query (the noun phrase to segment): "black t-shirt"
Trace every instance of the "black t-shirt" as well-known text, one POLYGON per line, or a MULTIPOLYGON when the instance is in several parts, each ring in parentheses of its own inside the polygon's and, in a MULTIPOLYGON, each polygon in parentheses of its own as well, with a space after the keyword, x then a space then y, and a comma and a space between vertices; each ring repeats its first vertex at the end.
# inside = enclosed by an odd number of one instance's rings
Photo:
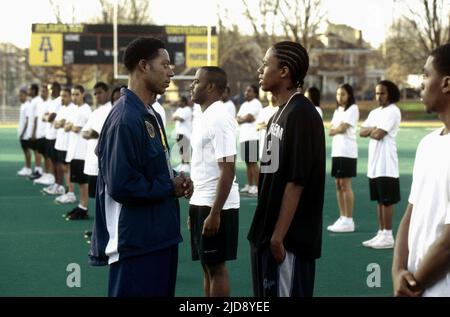
POLYGON ((256 244, 261 244, 270 242, 280 211, 284 191, 288 182, 292 182, 304 187, 293 219, 284 240, 284 245, 286 249, 299 255, 304 259, 315 259, 320 257, 321 253, 322 229, 322 216, 324 196, 325 172, 325 139, 323 122, 313 104, 301 94, 296 94, 288 104, 280 108, 269 122, 261 163, 261 170, 259 178, 258 203, 248 237, 249 241, 256 244))

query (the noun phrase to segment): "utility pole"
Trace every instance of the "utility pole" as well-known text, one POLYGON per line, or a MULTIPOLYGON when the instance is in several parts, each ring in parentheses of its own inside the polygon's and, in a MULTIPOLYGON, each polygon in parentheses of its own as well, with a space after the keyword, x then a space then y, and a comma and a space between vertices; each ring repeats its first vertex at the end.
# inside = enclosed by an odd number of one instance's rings
POLYGON ((5 43, 3 44, 2 57, 2 122, 4 123, 6 120, 6 102, 7 84, 6 79, 7 69, 6 65, 7 59, 7 44, 5 43))

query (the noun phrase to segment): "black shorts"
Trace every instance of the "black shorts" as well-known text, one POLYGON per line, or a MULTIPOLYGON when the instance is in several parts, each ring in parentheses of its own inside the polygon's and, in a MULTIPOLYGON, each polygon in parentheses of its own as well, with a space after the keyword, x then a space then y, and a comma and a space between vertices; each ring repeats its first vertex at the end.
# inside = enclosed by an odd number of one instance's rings
POLYGON ((56 140, 53 140, 45 139, 45 152, 44 156, 49 158, 54 162, 56 162, 56 151, 54 147, 56 140))
POLYGON ((332 167, 331 176, 335 178, 347 178, 356 177, 357 173, 357 159, 355 158, 339 157, 332 157, 332 167))
POLYGON ((379 177, 377 178, 369 178, 370 198, 372 201, 376 201, 380 204, 385 206, 389 206, 398 203, 400 200, 400 191, 399 178, 385 177, 379 177))
POLYGON ((40 138, 36 140, 36 150, 41 154, 45 156, 46 154, 46 139, 44 138, 40 138))
POLYGON ((250 141, 241 142, 240 145, 240 152, 241 158, 244 162, 249 163, 255 163, 259 161, 259 141, 257 140, 252 140, 250 141))
POLYGON ((29 142, 29 147, 31 150, 36 151, 38 148, 38 143, 37 139, 33 140, 32 139, 28 140, 29 142))
POLYGON ((84 165, 85 161, 83 160, 79 160, 73 159, 70 163, 70 180, 72 183, 83 184, 87 184, 88 182, 88 177, 84 172, 84 165))
POLYGON ((258 245, 251 243, 250 248, 250 252, 253 292, 255 297, 313 297, 315 274, 315 260, 308 259, 304 259, 292 252, 286 251, 286 256, 282 263, 278 264, 272 254, 269 243, 258 245))
POLYGON ((95 198, 96 196, 96 190, 97 180, 97 176, 94 176, 88 175, 88 187, 89 197, 91 198, 95 198))
POLYGON ((57 150, 55 148, 56 154, 55 153, 57 160, 58 163, 67 164, 65 160, 67 153, 67 151, 63 151, 57 150))
POLYGON ((239 221, 238 213, 239 209, 230 209, 222 211, 220 217, 220 225, 218 233, 216 235, 207 238, 202 235, 203 225, 204 221, 209 214, 211 207, 190 205, 189 213, 190 221, 190 227, 192 260, 196 261, 200 260, 202 264, 214 264, 236 259, 237 255, 239 221))
POLYGON ((30 141, 31 140, 25 140, 21 139, 20 142, 21 146, 23 150, 27 150, 31 148, 30 141))

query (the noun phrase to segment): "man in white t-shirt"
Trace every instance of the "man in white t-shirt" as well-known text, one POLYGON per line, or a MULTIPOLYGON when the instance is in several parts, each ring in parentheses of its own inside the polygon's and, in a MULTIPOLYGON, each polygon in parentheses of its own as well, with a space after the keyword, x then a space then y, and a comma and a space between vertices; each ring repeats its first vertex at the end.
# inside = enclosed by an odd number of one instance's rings
POLYGON ((434 131, 423 138, 418 146, 414 164, 412 184, 407 208, 399 226, 392 268, 392 277, 395 296, 407 296, 450 297, 450 159, 450 44, 445 44, 432 52, 425 63, 421 95, 423 102, 428 113, 437 113, 444 126, 434 131))
POLYGON ((234 119, 236 116, 236 107, 232 100, 230 98, 230 93, 231 91, 229 86, 227 86, 222 96, 222 100, 224 104, 224 106, 229 113, 234 119))
POLYGON ((26 137, 27 125, 27 113, 29 112, 30 104, 28 98, 27 90, 24 88, 19 91, 19 101, 21 102, 18 129, 18 134, 22 150, 23 149, 25 166, 17 172, 17 175, 22 176, 28 176, 32 174, 31 165, 31 154, 30 150, 29 141, 26 137))
POLYGON ((66 160, 70 165, 70 181, 79 185, 80 200, 78 206, 76 207, 66 214, 66 220, 73 220, 88 219, 88 178, 84 171, 85 160, 86 156, 87 140, 84 139, 81 134, 81 130, 87 122, 91 113, 91 109, 89 105, 85 103, 84 96, 85 91, 83 85, 75 85, 72 89, 72 101, 77 107, 76 109, 67 120, 64 128, 66 132, 69 132, 69 142, 66 156, 66 160))
POLYGON ((376 96, 379 106, 370 112, 360 131, 360 137, 370 137, 368 156, 368 170, 367 175, 369 179, 370 199, 377 202, 377 213, 379 229, 375 237, 369 240, 362 242, 363 246, 378 249, 384 249, 393 248, 394 244, 394 240, 392 232, 392 220, 394 209, 394 205, 400 201, 400 193, 398 160, 396 142, 396 136, 400 127, 401 113, 399 109, 395 104, 400 98, 400 93, 398 88, 392 81, 384 80, 378 83, 375 90, 376 96))
POLYGON ((238 111, 236 120, 239 125, 239 135, 240 151, 242 160, 245 161, 247 169, 247 179, 248 183, 241 189, 241 193, 247 193, 253 196, 257 196, 258 190, 258 178, 259 172, 258 168, 259 154, 259 137, 256 128, 256 120, 262 108, 261 103, 258 98, 258 87, 251 85, 245 89, 245 96, 246 102, 243 103, 238 111))
POLYGON ((188 104, 188 100, 185 96, 181 96, 180 105, 173 114, 171 119, 175 121, 175 127, 176 139, 177 145, 179 149, 179 153, 181 157, 181 164, 174 169, 179 172, 182 171, 188 173, 190 172, 190 168, 189 164, 190 158, 190 142, 192 130, 192 108, 188 104))
POLYGON ((56 187, 55 183, 56 175, 56 164, 57 160, 55 147, 57 131, 54 126, 54 121, 61 106, 61 87, 58 82, 54 82, 48 85, 49 93, 52 99, 50 100, 48 105, 47 110, 43 117, 43 121, 47 123, 47 128, 45 138, 45 151, 46 163, 45 161, 47 172, 45 179, 36 180, 35 182, 45 185, 48 185, 47 190, 56 187))
POLYGON ((43 101, 39 93, 39 86, 36 84, 32 84, 29 88, 28 92, 30 99, 31 97, 29 111, 27 115, 27 137, 30 141, 30 148, 34 151, 35 164, 35 168, 33 173, 28 177, 33 180, 40 177, 43 172, 41 164, 42 158, 40 152, 38 151, 39 143, 36 136, 37 126, 37 121, 38 111, 43 101))
POLYGON ((237 182, 235 182, 236 136, 237 125, 234 118, 227 112, 223 111, 223 103, 220 98, 227 84, 227 74, 219 67, 208 66, 199 69, 191 86, 192 100, 201 106, 202 112, 199 116, 202 123, 195 125, 192 137, 192 146, 193 150, 191 175, 194 186, 194 193, 190 200, 189 220, 191 235, 191 247, 193 260, 200 260, 204 271, 204 288, 205 296, 225 297, 230 295, 230 287, 226 261, 236 259, 237 253, 238 231, 238 214, 240 201, 237 182))
MULTIPOLYGON (((60 195, 55 200, 55 202, 60 202, 59 200, 63 198, 71 203, 76 201, 76 198, 74 194, 73 185, 70 181, 70 177, 68 176, 69 168, 65 160, 67 151, 68 135, 64 130, 64 126, 66 122, 70 108, 75 107, 71 102, 71 91, 67 88, 63 88, 60 93, 61 101, 61 105, 53 121, 53 125, 56 131, 56 136, 54 148, 56 161, 55 164, 55 183, 51 186, 43 189, 43 193, 50 195, 60 195), (64 179, 66 180, 66 184, 68 187, 69 196, 66 196, 66 191, 64 186, 64 179)), ((62 202, 66 204, 66 201, 62 202)))
POLYGON ((89 119, 82 129, 82 137, 87 140, 86 154, 85 159, 84 172, 88 177, 88 182, 89 198, 96 198, 96 183, 98 172, 98 158, 95 153, 95 149, 97 145, 99 136, 105 121, 112 107, 109 94, 109 88, 107 84, 103 82, 97 82, 94 87, 94 96, 96 100, 97 108, 90 114, 89 119))
POLYGON ((46 146, 46 136, 48 129, 48 124, 45 118, 52 101, 49 97, 49 90, 47 84, 43 84, 41 87, 41 95, 42 101, 36 110, 36 132, 37 150, 41 155, 44 161, 43 163, 44 167, 43 172, 38 178, 34 178, 33 184, 49 185, 54 182, 54 177, 52 173, 52 169, 49 163, 50 161, 47 155, 46 146))

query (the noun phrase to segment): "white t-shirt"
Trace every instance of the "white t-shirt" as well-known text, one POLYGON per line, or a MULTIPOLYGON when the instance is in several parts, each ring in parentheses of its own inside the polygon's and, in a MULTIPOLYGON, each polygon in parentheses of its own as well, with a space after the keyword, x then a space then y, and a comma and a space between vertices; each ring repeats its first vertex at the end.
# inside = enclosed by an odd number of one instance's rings
POLYGON ((256 97, 250 101, 247 101, 242 104, 238 112, 237 116, 243 117, 250 114, 256 119, 250 123, 246 122, 239 125, 239 142, 243 142, 253 140, 258 140, 259 138, 258 134, 256 130, 256 120, 259 114, 262 109, 261 103, 256 97))
MULTIPOLYGON (((26 114, 28 122, 26 134, 26 138, 23 139, 31 139, 32 137, 35 124, 35 119, 38 114, 37 115, 38 107, 43 101, 41 97, 40 96, 36 96, 30 100, 30 105, 28 109, 27 110, 26 114)), ((36 133, 37 135, 37 131, 36 129, 36 133)))
POLYGON ((21 104, 20 109, 19 121, 18 126, 18 137, 20 137, 22 133, 26 123, 27 122, 26 113, 30 103, 27 101, 25 101, 25 102, 21 104))
MULTIPOLYGON (((63 127, 57 129, 57 134, 55 144, 55 149, 59 151, 67 151, 68 141, 68 133, 64 131, 64 126, 61 126, 63 127)), ((71 109, 73 109, 72 106, 77 107, 71 103, 72 104, 66 105, 68 106, 61 105, 60 109, 58 111, 54 121, 55 122, 65 119, 67 122, 67 118, 71 109)))
MULTIPOLYGON (((264 107, 260 112, 257 119, 256 120, 256 125, 264 123, 267 127, 267 125, 269 121, 276 112, 278 109, 278 107, 270 106, 271 105, 264 107)), ((264 148, 264 144, 267 130, 268 129, 264 128, 257 131, 259 136, 259 156, 261 159, 264 148)))
POLYGON ((384 138, 378 141, 370 137, 368 156, 368 170, 367 175, 369 178, 386 177, 399 178, 398 160, 396 143, 395 139, 400 126, 401 117, 401 113, 398 107, 394 104, 391 104, 385 107, 379 107, 371 111, 367 119, 362 125, 364 127, 375 127, 383 130, 387 132, 384 138))
MULTIPOLYGON (((82 137, 81 131, 78 133, 71 131, 67 134, 69 134, 69 139, 66 158, 66 162, 70 162, 75 159, 76 160, 84 160, 86 156, 87 140, 82 137)), ((72 122, 74 127, 84 127, 88 120, 91 113, 91 109, 89 105, 85 103, 81 106, 75 106, 76 110, 72 112, 68 118, 67 117, 67 122, 72 122)))
POLYGON ((161 104, 157 101, 156 101, 152 104, 152 108, 161 116, 163 123, 165 129, 166 126, 166 117, 165 110, 161 104))
POLYGON ((47 122, 42 121, 44 114, 47 113, 50 101, 48 98, 47 100, 43 101, 39 104, 38 104, 36 109, 35 116, 37 119, 36 138, 38 139, 45 138, 47 131, 49 123, 47 122))
MULTIPOLYGON (((61 97, 58 97, 50 101, 47 111, 50 114, 55 113, 57 114, 61 106, 61 97)), ((54 121, 51 123, 49 123, 45 137, 46 139, 50 140, 54 140, 56 139, 57 131, 54 127, 53 123, 54 121)))
MULTIPOLYGON (((212 104, 199 116, 203 124, 195 124, 191 141, 192 150, 191 177, 194 184, 194 193, 190 200, 190 204, 195 205, 212 207, 216 196, 217 184, 219 179, 220 171, 217 159, 236 155, 236 142, 237 124, 234 118, 226 112, 221 111, 223 104, 221 101, 217 101, 212 104)), ((223 209, 235 209, 239 208, 240 200, 238 189, 238 185, 235 177, 229 195, 224 205, 223 209)))
MULTIPOLYGON (((108 103, 98 108, 91 113, 88 121, 83 128, 82 131, 86 131, 93 130, 100 135, 101 130, 108 115, 112 108, 110 101, 108 103)), ((98 176, 98 158, 95 153, 95 149, 98 143, 98 139, 88 139, 87 142, 85 162, 84 169, 84 174, 94 176, 98 176)))
MULTIPOLYGON (((409 256, 408 257, 408 271, 415 273, 430 247, 441 235, 445 226, 450 226, 450 134, 444 135, 440 135, 443 129, 441 128, 434 131, 423 138, 419 144, 417 149, 413 172, 413 177, 410 195, 408 200, 413 206, 409 228, 408 239, 409 256)), ((441 296, 450 297, 450 271, 431 287, 424 291, 423 296, 441 296)))
POLYGON ((173 117, 179 117, 185 121, 181 122, 177 120, 176 122, 175 120, 175 133, 178 135, 183 135, 189 138, 191 137, 192 129, 192 111, 191 107, 187 106, 183 107, 178 107, 176 111, 174 112, 173 117))
POLYGON ((335 134, 332 138, 332 147, 331 156, 333 157, 358 158, 358 151, 356 137, 357 129, 357 125, 359 118, 359 110, 357 105, 353 104, 347 110, 343 110, 346 108, 340 106, 335 110, 330 124, 332 128, 337 128, 340 124, 345 123, 350 125, 344 133, 335 134))
POLYGON ((226 101, 228 102, 224 102, 224 105, 227 110, 234 119, 236 116, 236 108, 234 103, 230 100, 226 101))
POLYGON ((315 108, 319 114, 322 119, 323 119, 323 112, 321 108, 316 106, 315 107, 315 108))

